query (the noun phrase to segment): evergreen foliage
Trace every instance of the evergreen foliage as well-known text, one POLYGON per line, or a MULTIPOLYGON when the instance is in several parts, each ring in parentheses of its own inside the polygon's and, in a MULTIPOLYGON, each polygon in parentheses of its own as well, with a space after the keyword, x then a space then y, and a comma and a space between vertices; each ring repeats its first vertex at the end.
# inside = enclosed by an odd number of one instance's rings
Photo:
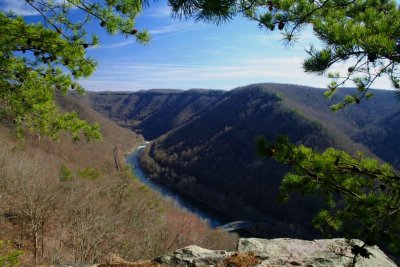
POLYGON ((135 18, 141 11, 143 2, 139 0, 132 1, 124 0, 91 1, 83 0, 52 1, 48 0, 25 0, 26 4, 42 16, 42 23, 28 23, 24 18, 15 16, 12 12, 6 13, 0 11, 0 100, 1 106, 0 110, 2 117, 12 119, 16 125, 15 130, 17 135, 22 136, 27 130, 57 138, 61 131, 71 132, 73 140, 85 139, 89 141, 100 139, 99 125, 89 123, 81 119, 74 112, 64 113, 60 112, 55 100, 57 94, 65 95, 71 89, 83 94, 84 90, 78 83, 79 78, 88 77, 94 72, 97 63, 85 53, 87 48, 98 45, 97 35, 87 33, 87 25, 93 21, 99 22, 99 27, 104 28, 109 34, 120 33, 129 36, 134 35, 139 43, 149 42, 149 34, 144 30, 139 32, 134 26, 135 18), (73 9, 84 14, 77 20, 73 20, 71 14, 73 9))
POLYGON ((321 48, 310 47, 308 51, 309 57, 303 61, 303 65, 305 72, 321 75, 327 73, 332 80, 328 87, 327 96, 332 96, 339 87, 350 81, 357 87, 358 91, 349 95, 336 104, 332 106, 332 110, 338 110, 349 104, 358 104, 363 99, 371 96, 368 91, 378 77, 385 76, 389 78, 396 89, 400 90, 400 73, 399 69, 400 53, 400 11, 397 2, 393 0, 272 0, 265 1, 253 0, 218 0, 169 0, 170 4, 175 15, 179 17, 194 17, 199 20, 220 22, 226 20, 230 20, 234 15, 239 14, 257 22, 260 27, 272 31, 277 29, 282 32, 284 39, 288 44, 292 43, 307 26, 311 27, 313 32, 323 44, 321 48), (344 72, 330 72, 334 66, 338 66, 345 62, 350 66, 344 72))
POLYGON ((396 108, 397 104, 393 91, 372 90, 375 98, 335 113, 329 112, 329 105, 352 90, 348 88, 338 92, 333 99, 325 99, 321 90, 308 87, 283 84, 255 84, 224 92, 207 90, 201 91, 172 90, 123 93, 103 93, 89 94, 94 107, 120 124, 142 134, 149 140, 153 140, 149 155, 142 158, 142 166, 153 180, 179 191, 193 199, 200 200, 220 212, 239 220, 243 219, 255 221, 264 220, 254 210, 274 218, 279 222, 289 222, 312 233, 308 235, 288 229, 274 232, 270 228, 257 232, 264 237, 280 237, 284 235, 299 238, 314 238, 317 234, 310 224, 313 217, 322 206, 323 201, 315 201, 315 197, 303 197, 296 194, 285 206, 276 202, 281 179, 290 168, 271 159, 258 159, 255 154, 254 138, 258 135, 263 135, 269 140, 275 140, 279 134, 287 134, 293 143, 306 145, 320 152, 331 146, 354 153, 358 150, 366 151, 367 147, 380 158, 386 160, 398 168, 397 130, 389 133, 390 127, 395 128, 396 124, 391 121, 386 122, 386 116, 396 108), (322 125, 316 129, 315 120, 322 125), (375 145, 370 147, 372 135, 375 145))
POLYGON ((287 201, 291 191, 298 191, 305 194, 315 194, 324 198, 326 203, 325 208, 320 211, 314 220, 314 225, 324 233, 329 234, 340 231, 345 234, 347 238, 359 238, 369 245, 385 242, 396 253, 400 247, 400 177, 389 164, 381 164, 376 160, 365 157, 360 153, 356 156, 352 156, 343 151, 329 148, 322 153, 318 153, 311 149, 302 145, 296 146, 290 143, 288 138, 282 137, 274 144, 269 146, 263 138, 258 139, 259 155, 273 157, 282 163, 292 166, 292 170, 284 176, 280 187, 282 200, 287 201))
MULTIPOLYGON (((348 81, 352 81, 358 90, 354 93, 347 95, 339 102, 330 107, 334 112, 350 104, 359 104, 362 99, 371 97, 369 89, 378 77, 387 76, 395 89, 400 90, 400 74, 399 70, 400 52, 400 11, 398 3, 393 0, 277 0, 260 1, 256 0, 218 1, 213 12, 209 10, 209 2, 216 2, 211 0, 169 0, 174 12, 180 16, 191 17, 208 21, 213 20, 229 20, 234 14, 241 14, 257 22, 260 27, 273 31, 278 28, 288 43, 292 43, 303 28, 311 26, 313 32, 323 44, 321 48, 311 47, 308 51, 309 57, 302 62, 305 72, 320 75, 327 74, 332 80, 324 96, 330 97, 348 81), (343 72, 329 72, 334 65, 348 63, 348 69, 343 72)), ((314 222, 318 229, 329 232, 339 231, 351 238, 360 238, 368 245, 383 241, 394 251, 398 251, 400 245, 399 240, 400 205, 399 200, 400 191, 399 176, 388 164, 381 165, 375 160, 358 155, 352 156, 342 151, 331 148, 320 154, 302 145, 297 146, 282 138, 273 146, 268 147, 262 138, 257 142, 261 155, 273 157, 280 162, 292 166, 292 171, 285 176, 281 185, 283 196, 292 191, 322 196, 326 199, 327 208, 320 211, 314 222)), ((354 255, 368 256, 362 248, 353 247, 354 255)))

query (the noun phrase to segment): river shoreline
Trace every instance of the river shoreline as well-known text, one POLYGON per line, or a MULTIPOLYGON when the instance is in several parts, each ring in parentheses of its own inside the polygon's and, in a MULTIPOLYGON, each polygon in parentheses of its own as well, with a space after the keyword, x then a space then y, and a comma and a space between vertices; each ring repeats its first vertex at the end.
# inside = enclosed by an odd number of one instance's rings
POLYGON ((207 206, 203 204, 190 199, 181 195, 174 191, 169 188, 161 186, 155 183, 146 177, 146 175, 140 166, 140 162, 139 157, 143 150, 150 142, 146 141, 137 147, 133 152, 125 156, 126 163, 132 166, 133 173, 137 176, 139 180, 153 190, 159 192, 162 196, 170 199, 180 208, 184 209, 200 218, 201 219, 207 222, 210 227, 216 228, 231 221, 229 218, 211 209, 207 206))

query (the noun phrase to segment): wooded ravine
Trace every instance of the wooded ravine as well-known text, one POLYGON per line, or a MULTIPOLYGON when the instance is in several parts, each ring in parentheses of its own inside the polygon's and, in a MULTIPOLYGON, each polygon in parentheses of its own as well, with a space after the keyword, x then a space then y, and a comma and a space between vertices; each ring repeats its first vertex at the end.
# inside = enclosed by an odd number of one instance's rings
POLYGON ((94 93, 89 95, 93 108, 109 117, 120 125, 141 134, 148 140, 152 140, 152 144, 144 154, 141 161, 150 178, 160 184, 168 186, 185 195, 202 202, 235 220, 264 221, 273 221, 276 227, 256 227, 253 232, 266 237, 286 235, 307 238, 317 235, 311 225, 312 218, 321 206, 313 197, 296 196, 286 205, 281 205, 277 201, 281 179, 290 167, 278 163, 272 159, 261 159, 257 157, 255 140, 257 136, 262 135, 271 142, 281 135, 287 135, 293 143, 306 145, 321 151, 331 146, 342 149, 353 154, 357 151, 362 151, 368 156, 379 158, 392 164, 396 168, 400 168, 398 129, 399 108, 394 91, 382 90, 372 90, 374 97, 357 105, 353 105, 334 113, 330 111, 330 106, 341 99, 343 95, 351 93, 353 89, 343 89, 331 99, 325 98, 321 89, 285 84, 254 84, 229 91, 192 89, 187 91, 173 90, 150 90, 131 93, 113 92, 94 93))

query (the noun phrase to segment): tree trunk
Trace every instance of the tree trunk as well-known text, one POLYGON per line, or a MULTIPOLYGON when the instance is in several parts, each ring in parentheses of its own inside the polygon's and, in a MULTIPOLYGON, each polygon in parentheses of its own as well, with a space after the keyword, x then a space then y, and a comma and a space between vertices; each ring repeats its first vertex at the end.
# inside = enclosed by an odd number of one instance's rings
POLYGON ((37 229, 34 228, 33 231, 34 247, 34 256, 35 266, 39 265, 38 264, 38 260, 37 258, 38 252, 38 233, 37 229))
POLYGON ((41 259, 43 263, 44 255, 44 225, 42 222, 41 229, 41 259))

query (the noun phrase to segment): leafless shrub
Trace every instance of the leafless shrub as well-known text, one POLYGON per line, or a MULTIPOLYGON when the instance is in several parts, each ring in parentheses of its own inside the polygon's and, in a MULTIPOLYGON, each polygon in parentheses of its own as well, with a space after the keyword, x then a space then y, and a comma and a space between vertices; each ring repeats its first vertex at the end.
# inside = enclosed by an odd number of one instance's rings
POLYGON ((7 147, 2 147, 0 158, 0 185, 1 193, 0 210, 2 214, 14 224, 19 226, 20 232, 20 242, 22 243, 27 238, 33 251, 34 264, 38 264, 39 258, 43 260, 44 252, 44 243, 45 233, 51 219, 54 214, 54 209, 57 201, 58 191, 57 184, 52 178, 47 175, 46 171, 40 164, 39 159, 35 160, 19 157, 7 147))
MULTIPOLYGON (((49 264, 74 264, 103 262, 105 258, 112 254, 117 254, 128 260, 150 259, 184 246, 195 244, 206 247, 224 249, 233 248, 237 238, 208 229, 207 225, 191 214, 180 210, 131 177, 128 170, 118 174, 110 174, 94 179, 87 179, 76 176, 71 179, 60 180, 59 173, 49 170, 54 168, 45 158, 24 156, 21 151, 13 151, 10 147, 0 146, 0 209, 1 225, 12 225, 14 234, 7 237, 13 239, 24 251, 26 265, 49 264)), ((0 240, 5 238, 0 235, 0 240)))

